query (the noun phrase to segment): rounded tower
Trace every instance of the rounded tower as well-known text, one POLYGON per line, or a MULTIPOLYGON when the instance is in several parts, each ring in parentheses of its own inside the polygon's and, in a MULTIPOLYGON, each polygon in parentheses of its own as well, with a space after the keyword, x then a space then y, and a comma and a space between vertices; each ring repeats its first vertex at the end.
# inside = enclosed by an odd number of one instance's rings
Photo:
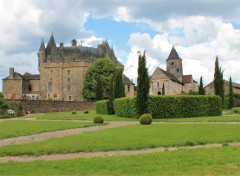
POLYGON ((38 68, 40 72, 40 68, 42 62, 43 63, 46 57, 45 49, 45 45, 43 39, 42 40, 38 54, 38 68))
POLYGON ((182 63, 182 59, 179 56, 174 47, 175 46, 173 46, 171 51, 169 55, 167 61, 166 59, 167 72, 171 73, 173 75, 181 81, 182 81, 183 73, 182 63))

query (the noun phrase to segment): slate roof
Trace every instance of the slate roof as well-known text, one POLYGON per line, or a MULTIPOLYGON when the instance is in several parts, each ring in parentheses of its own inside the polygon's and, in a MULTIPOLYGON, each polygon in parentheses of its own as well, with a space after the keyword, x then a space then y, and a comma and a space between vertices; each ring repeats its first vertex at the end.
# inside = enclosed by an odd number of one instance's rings
POLYGON ((128 85, 135 85, 127 76, 123 74, 125 84, 128 85))
POLYGON ((167 60, 172 59, 181 59, 178 54, 174 47, 175 46, 173 46, 171 51, 169 55, 167 60))
POLYGON ((43 38, 40 46, 40 49, 44 50, 45 49, 45 45, 43 40, 43 38))
POLYGON ((187 83, 191 83, 192 77, 192 75, 183 75, 182 79, 182 83, 186 84, 187 83))
MULTIPOLYGON (((18 80, 24 79, 23 78, 23 77, 20 73, 14 72, 13 77, 13 79, 18 80)), ((4 80, 8 80, 9 78, 9 76, 3 79, 4 80)))
POLYGON ((34 75, 27 72, 22 76, 24 80, 40 80, 40 75, 38 74, 34 74, 34 75))
POLYGON ((175 76, 168 72, 160 68, 159 68, 169 79, 175 82, 177 82, 181 84, 182 84, 182 82, 178 80, 175 76))

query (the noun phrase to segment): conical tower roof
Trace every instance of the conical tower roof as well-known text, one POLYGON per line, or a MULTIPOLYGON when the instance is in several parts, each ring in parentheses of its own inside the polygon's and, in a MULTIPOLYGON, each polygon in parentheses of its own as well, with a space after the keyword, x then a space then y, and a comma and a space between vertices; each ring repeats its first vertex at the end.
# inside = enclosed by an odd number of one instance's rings
POLYGON ((173 46, 171 51, 169 55, 167 60, 172 59, 181 59, 178 54, 177 51, 176 51, 174 46, 173 46))
POLYGON ((43 39, 42 39, 40 47, 40 49, 45 50, 45 45, 43 39))
POLYGON ((54 37, 53 36, 53 32, 52 34, 47 45, 46 49, 48 53, 51 52, 52 49, 57 47, 56 46, 56 45, 54 37))

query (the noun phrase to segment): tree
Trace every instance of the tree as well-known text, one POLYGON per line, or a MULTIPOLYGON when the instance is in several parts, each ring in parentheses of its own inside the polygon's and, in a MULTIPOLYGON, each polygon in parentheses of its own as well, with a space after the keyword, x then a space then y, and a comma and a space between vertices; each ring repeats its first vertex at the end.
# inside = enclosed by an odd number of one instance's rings
POLYGON ((114 98, 118 98, 125 97, 125 90, 123 76, 123 71, 122 69, 118 69, 117 73, 114 79, 114 85, 113 90, 114 94, 114 98))
POLYGON ((198 93, 200 95, 205 95, 205 91, 203 85, 202 75, 200 78, 200 83, 198 93))
POLYGON ((2 92, 0 92, 0 98, 3 98, 2 92))
POLYGON ((8 108, 9 110, 9 105, 7 104, 3 98, 0 98, 0 115, 4 115, 6 112, 8 108))
POLYGON ((139 51, 138 60, 138 74, 137 83, 138 87, 137 98, 137 107, 139 115, 140 116, 145 113, 147 113, 147 104, 149 95, 150 83, 150 77, 148 73, 148 69, 146 66, 146 60, 145 51, 144 51, 142 56, 140 52, 139 51))
POLYGON ((220 66, 219 68, 218 56, 216 57, 215 66, 214 81, 214 87, 215 95, 217 95, 221 97, 222 99, 222 104, 224 104, 224 87, 223 72, 221 68, 220 66))
POLYGON ((82 92, 83 98, 86 100, 92 100, 96 99, 96 89, 97 81, 96 81, 98 76, 101 75, 103 97, 106 98, 110 97, 109 96, 110 80, 114 74, 115 76, 116 74, 118 69, 116 65, 109 59, 107 58, 102 58, 104 59, 99 59, 93 64, 88 68, 84 77, 84 86, 82 92))
POLYGON ((162 95, 165 95, 165 86, 163 82, 162 93, 162 95))
POLYGON ((97 77, 96 92, 96 101, 103 100, 104 96, 103 98, 103 88, 102 83, 101 76, 99 76, 97 77))
POLYGON ((232 80, 230 75, 229 86, 229 109, 233 108, 234 106, 234 100, 233 93, 232 80))
POLYGON ((114 97, 114 89, 113 91, 114 83, 114 76, 112 76, 110 80, 110 84, 109 93, 108 97, 109 97, 108 107, 109 111, 109 114, 114 114, 114 109, 113 105, 114 97))

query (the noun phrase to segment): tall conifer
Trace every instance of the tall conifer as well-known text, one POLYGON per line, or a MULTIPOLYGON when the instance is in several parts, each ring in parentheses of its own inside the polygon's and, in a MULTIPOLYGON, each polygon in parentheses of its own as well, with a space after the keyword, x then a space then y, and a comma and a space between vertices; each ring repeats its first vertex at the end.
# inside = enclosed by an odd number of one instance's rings
POLYGON ((214 81, 214 87, 215 95, 219 95, 222 99, 222 104, 224 104, 224 87, 223 72, 221 68, 222 67, 219 67, 218 57, 217 55, 215 62, 215 66, 214 81))
POLYGON ((234 100, 233 93, 232 80, 230 75, 229 86, 229 109, 233 108, 234 106, 234 100))
POLYGON ((140 52, 139 51, 138 60, 138 74, 137 83, 138 87, 137 98, 137 107, 139 115, 139 116, 145 113, 147 113, 147 104, 149 95, 150 83, 150 77, 148 73, 148 69, 146 66, 146 58, 145 51, 144 51, 142 56, 140 52))
POLYGON ((102 81, 100 76, 98 76, 96 82, 97 80, 96 91, 96 101, 103 100, 104 96, 103 98, 103 88, 102 81))
POLYGON ((165 86, 163 82, 162 93, 162 95, 165 95, 165 86))
POLYGON ((200 80, 199 91, 199 95, 205 95, 205 91, 203 87, 203 82, 202 77, 201 75, 200 80))

